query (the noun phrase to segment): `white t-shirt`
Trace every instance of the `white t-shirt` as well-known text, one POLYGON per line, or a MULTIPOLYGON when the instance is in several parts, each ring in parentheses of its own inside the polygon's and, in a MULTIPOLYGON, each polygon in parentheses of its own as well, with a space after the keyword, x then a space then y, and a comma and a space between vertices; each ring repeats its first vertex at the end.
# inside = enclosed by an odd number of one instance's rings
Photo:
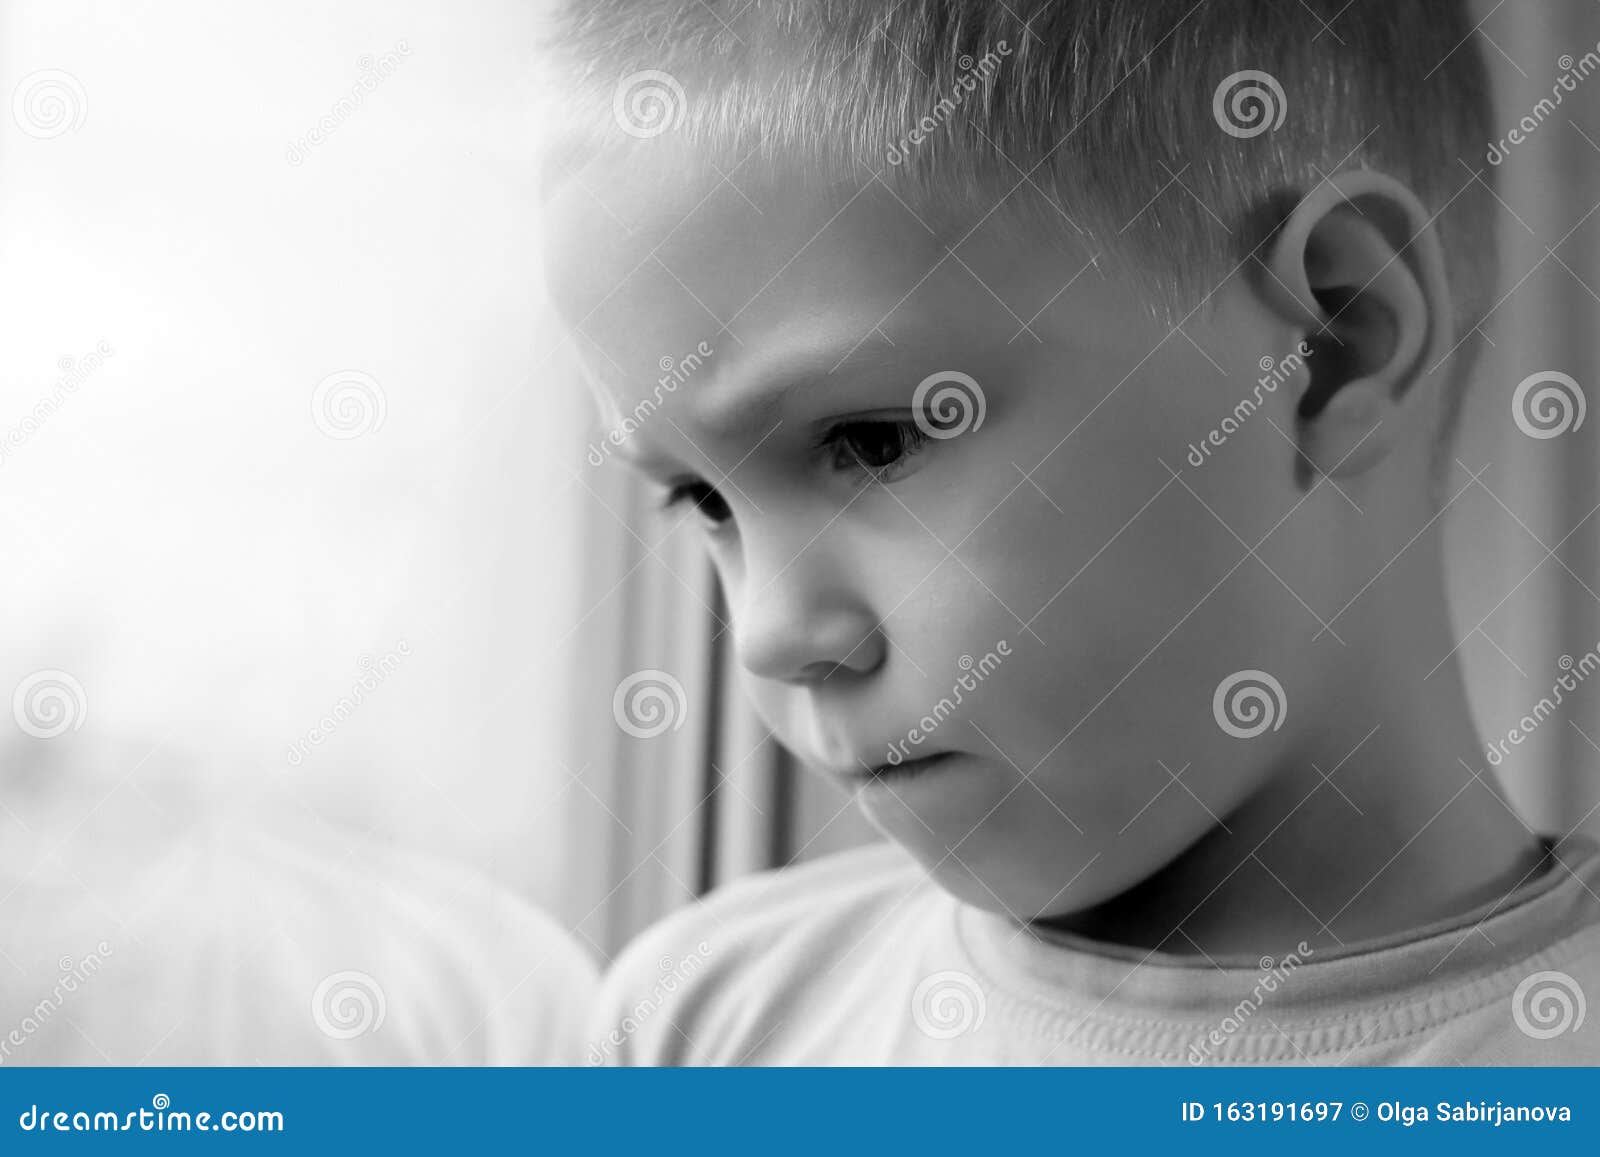
POLYGON ((956 1065, 1414 1064, 1563 1065, 1600 1063, 1600 1016, 1585 1016, 1588 996, 1600 996, 1600 845, 1574 835, 1557 847, 1557 862, 1503 902, 1402 936, 1337 950, 1287 953, 1279 960, 1223 962, 1113 947, 1058 933, 1044 934, 951 898, 896 846, 880 845, 740 881, 659 923, 628 947, 605 978, 588 1042, 588 1061, 613 1064, 956 1065))

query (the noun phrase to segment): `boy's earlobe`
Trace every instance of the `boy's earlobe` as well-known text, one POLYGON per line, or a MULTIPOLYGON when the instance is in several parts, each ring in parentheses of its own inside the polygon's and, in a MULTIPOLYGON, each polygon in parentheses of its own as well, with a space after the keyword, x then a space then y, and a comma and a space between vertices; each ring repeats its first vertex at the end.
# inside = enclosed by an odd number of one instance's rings
POLYGON ((1325 180, 1300 201, 1266 247, 1260 289, 1272 309, 1304 335, 1308 383, 1298 400, 1295 435, 1306 460, 1331 477, 1355 476, 1378 463, 1436 413, 1425 379, 1451 347, 1453 323, 1442 249, 1425 209, 1407 187, 1384 174, 1364 170, 1339 173, 1325 180))

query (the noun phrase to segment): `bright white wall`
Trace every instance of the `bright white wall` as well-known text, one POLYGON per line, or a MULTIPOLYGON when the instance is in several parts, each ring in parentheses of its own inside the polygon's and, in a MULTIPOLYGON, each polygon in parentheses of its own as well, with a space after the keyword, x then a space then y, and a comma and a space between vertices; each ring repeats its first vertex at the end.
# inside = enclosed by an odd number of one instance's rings
POLYGON ((559 909, 572 876, 589 871, 557 753, 566 634, 579 614, 577 506, 568 499, 586 406, 579 390, 550 374, 552 337, 539 329, 530 6, 516 1, 232 5, 25 0, 0 6, 0 377, 0 693, 42 668, 68 670, 86 689, 83 726, 51 740, 0 728, 0 844, 36 850, 72 844, 73 798, 132 811, 176 782, 203 785, 222 804, 307 811, 470 860, 559 909), (313 391, 328 373, 357 369, 379 383, 386 411, 382 426, 352 440, 327 437, 312 416, 313 391), (299 768, 285 754, 349 689, 362 656, 395 651, 403 639, 411 653, 299 768), (69 73, 68 104, 81 98, 82 123, 53 137, 47 110, 14 114, 13 95, 40 69, 69 73), (45 422, 6 441, 60 377, 62 358, 82 359, 104 340, 115 351, 45 422), (399 64, 296 165, 287 153, 388 52, 399 64))

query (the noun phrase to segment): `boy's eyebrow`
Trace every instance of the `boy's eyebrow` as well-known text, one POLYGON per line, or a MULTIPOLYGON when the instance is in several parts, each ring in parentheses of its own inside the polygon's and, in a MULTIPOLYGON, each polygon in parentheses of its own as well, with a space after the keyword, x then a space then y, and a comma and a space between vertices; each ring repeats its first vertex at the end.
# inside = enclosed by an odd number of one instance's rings
POLYGON ((766 346, 745 366, 735 361, 725 374, 718 374, 693 403, 696 425, 722 436, 766 429, 774 424, 786 398, 802 386, 813 385, 839 371, 850 372, 892 364, 895 351, 878 344, 867 350, 866 336, 849 336, 840 326, 825 332, 796 335, 794 340, 777 348, 766 346))

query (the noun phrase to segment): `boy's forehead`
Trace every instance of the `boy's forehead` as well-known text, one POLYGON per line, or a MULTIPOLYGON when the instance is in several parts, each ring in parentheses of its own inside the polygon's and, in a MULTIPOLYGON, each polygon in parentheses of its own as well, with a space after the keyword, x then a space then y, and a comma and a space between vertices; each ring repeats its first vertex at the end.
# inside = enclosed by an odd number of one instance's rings
MULTIPOLYGON (((696 161, 680 151, 649 156, 601 157, 560 184, 546 204, 546 273, 558 312, 583 343, 597 348, 590 364, 601 377, 654 383, 667 359, 682 358, 703 341, 715 351, 719 371, 773 343, 797 344, 812 358, 826 358, 825 344, 856 358, 872 356, 877 345, 915 344, 932 331, 957 342, 1036 341, 1041 309, 1066 318, 1079 308, 1101 314, 1113 305, 1092 248, 1070 239, 1019 236, 992 206, 976 205, 969 215, 938 221, 870 173, 858 183, 822 183, 803 174, 767 175, 753 168, 696 161)), ((1103 327, 1088 315, 1081 320, 1087 333, 1103 327)))
POLYGON ((630 310, 646 300, 657 310, 691 311, 736 329, 757 322, 768 302, 802 307, 810 300, 870 297, 905 288, 907 271, 925 272, 943 251, 941 240, 877 188, 779 182, 705 163, 664 166, 604 157, 563 185, 547 206, 550 278, 563 313, 579 312, 590 332, 638 324, 630 310))

